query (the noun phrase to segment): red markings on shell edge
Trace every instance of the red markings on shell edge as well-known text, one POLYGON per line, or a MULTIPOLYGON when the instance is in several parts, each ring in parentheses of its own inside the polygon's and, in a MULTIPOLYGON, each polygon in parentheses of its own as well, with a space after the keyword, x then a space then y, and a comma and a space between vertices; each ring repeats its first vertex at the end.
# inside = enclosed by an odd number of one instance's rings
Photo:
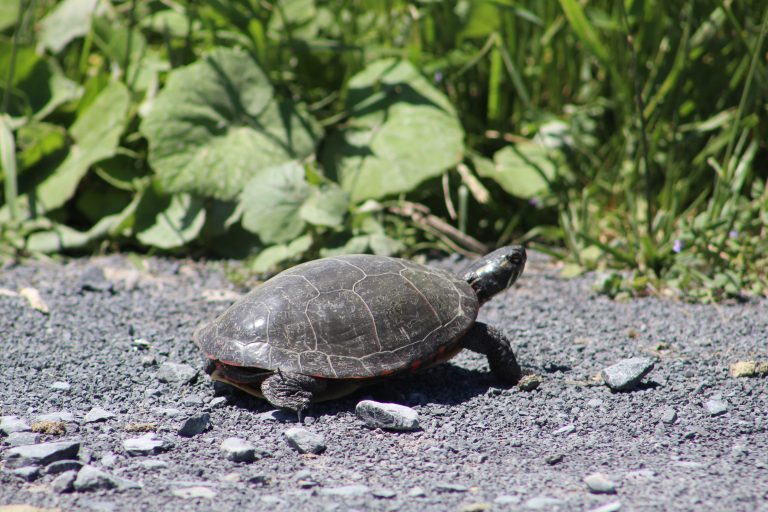
POLYGON ((438 354, 442 354, 444 353, 446 349, 446 345, 442 345, 438 347, 438 354))
POLYGON ((417 361, 413 361, 411 365, 411 370, 415 371, 419 369, 421 367, 422 363, 422 361, 420 360, 415 360, 417 361))

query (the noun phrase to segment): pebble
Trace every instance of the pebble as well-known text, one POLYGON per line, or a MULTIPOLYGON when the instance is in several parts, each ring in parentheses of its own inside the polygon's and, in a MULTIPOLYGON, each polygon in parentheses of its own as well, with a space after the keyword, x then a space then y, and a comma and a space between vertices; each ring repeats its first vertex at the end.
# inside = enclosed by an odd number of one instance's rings
POLYGON ((63 441, 21 446, 10 448, 5 454, 5 458, 9 467, 20 467, 34 465, 36 466, 47 465, 58 460, 71 459, 77 458, 81 443, 78 441, 63 441))
POLYGON ((19 446, 36 444, 40 442, 40 435, 34 432, 21 431, 17 432, 13 432, 9 434, 5 441, 12 446, 19 446))
POLYGON ((249 483, 257 486, 264 487, 269 485, 269 477, 263 474, 254 474, 247 477, 246 480, 249 483))
POLYGON ((720 397, 713 396, 708 400, 704 404, 706 409, 711 416, 716 416, 724 414, 728 411, 728 403, 720 397))
POLYGON ((183 414, 181 410, 176 408, 153 408, 152 412, 159 415, 169 417, 175 417, 180 416, 183 414))
POLYGON ((524 505, 526 508, 534 510, 550 510, 554 508, 562 506, 565 502, 559 499, 543 496, 538 496, 527 500, 524 505))
POLYGON ((96 292, 111 291, 113 287, 112 283, 106 278, 104 271, 102 268, 95 265, 88 265, 83 271, 80 277, 80 287, 82 291, 92 291, 96 292))
POLYGON ((202 486, 192 486, 190 487, 178 488, 171 491, 174 496, 185 499, 203 498, 212 499, 217 495, 216 491, 210 488, 202 486))
POLYGON ((369 493, 371 489, 367 486, 362 484, 354 484, 350 485, 320 489, 320 494, 331 496, 349 497, 356 496, 361 496, 369 493))
POLYGON ((182 400, 182 404, 191 406, 196 407, 202 407, 204 403, 203 399, 200 395, 191 395, 185 396, 182 400))
POLYGON ((68 391, 72 388, 71 387, 70 383, 63 381, 57 381, 52 383, 49 387, 51 390, 58 391, 68 391))
POLYGON ((102 408, 98 407, 93 407, 85 416, 83 420, 86 424, 90 423, 101 422, 115 417, 115 414, 102 408))
POLYGON ((77 475, 77 471, 73 470, 69 470, 64 472, 60 474, 51 482, 51 486, 53 491, 58 494, 72 492, 74 489, 74 483, 76 479, 77 475))
POLYGON ((654 366, 654 360, 650 358, 637 357, 621 360, 613 365, 602 370, 601 375, 606 385, 615 391, 628 391, 633 389, 638 385, 642 378, 652 370, 654 366))
POLYGON ((255 461, 255 447, 250 443, 241 438, 231 437, 226 439, 221 443, 220 448, 228 460, 235 462, 242 462, 249 463, 255 461))
POLYGON ((564 426, 554 431, 553 430, 553 435, 566 435, 571 433, 575 431, 576 429, 575 425, 570 424, 565 426, 564 426))
POLYGON ((610 480, 607 476, 601 473, 594 473, 584 477, 584 482, 592 493, 599 494, 614 494, 616 491, 616 487, 614 482, 610 480))
POLYGON ((140 485, 129 480, 111 475, 93 466, 88 465, 84 465, 78 472, 73 485, 76 491, 90 491, 104 489, 117 489, 140 488, 140 485))
POLYGON ((517 384, 517 387, 522 391, 532 391, 536 389, 540 386, 543 381, 542 377, 538 375, 533 374, 523 376, 517 384))
POLYGON ((108 467, 114 466, 117 461, 117 455, 112 452, 107 452, 101 457, 100 462, 103 466, 108 467))
POLYGON ((67 411, 59 411, 46 414, 42 414, 35 417, 36 422, 42 422, 46 421, 53 422, 60 422, 71 423, 75 421, 74 415, 67 411))
POLYGON ((554 454, 546 456, 544 460, 549 465, 555 465, 563 461, 564 460, 564 456, 563 454, 557 453, 558 454, 554 454))
POLYGON ((24 432, 31 431, 31 426, 22 419, 17 416, 2 416, 0 419, 0 433, 8 436, 13 433, 24 432))
POLYGON ((78 460, 61 460, 52 463, 46 466, 45 473, 50 475, 51 474, 59 474, 68 471, 79 471, 84 464, 78 460))
POLYGON ((197 370, 188 364, 179 363, 165 362, 160 367, 157 373, 157 377, 159 381, 173 384, 182 385, 192 382, 197 376, 197 370))
POLYGON ((501 505, 518 505, 521 500, 521 496, 511 495, 499 495, 494 499, 494 503, 501 505))
POLYGON ((190 417, 185 420, 178 432, 179 435, 185 437, 192 437, 204 432, 210 428, 210 413, 202 413, 190 417))
POLYGON ((355 411, 357 416, 370 427, 404 431, 410 431, 419 429, 419 420, 418 413, 413 409, 402 405, 391 403, 382 403, 370 400, 363 400, 357 404, 355 411))
POLYGON ((413 497, 422 497, 426 496, 426 492, 422 487, 416 486, 415 486, 408 491, 408 496, 413 497))
POLYGON ((394 498, 397 494, 396 492, 390 489, 386 488, 379 488, 371 491, 372 495, 377 498, 382 499, 390 499, 394 498))
POLYGON ((39 467, 35 466, 22 466, 12 471, 12 474, 26 481, 30 482, 36 480, 40 475, 40 471, 39 467))
POLYGON ((285 430, 284 434, 285 438, 289 446, 300 453, 306 453, 319 454, 326 450, 326 446, 324 438, 318 434, 301 427, 296 427, 285 430))
POLYGON ((590 510, 590 512, 617 512, 621 510, 621 501, 613 501, 590 510))
POLYGON ((220 397, 215 397, 210 400, 207 404, 206 406, 207 408, 212 410, 218 408, 219 408, 225 405, 227 401, 227 398, 222 396, 218 396, 220 397))
POLYGON ((132 456, 153 455, 168 451, 173 448, 174 444, 165 439, 160 438, 156 438, 154 433, 148 433, 136 438, 130 438, 123 441, 123 445, 124 449, 128 455, 132 456))
POLYGON ((168 463, 165 461, 153 459, 145 460, 140 462, 140 466, 148 470, 154 470, 163 469, 168 467, 168 463))
POLYGON ((444 482, 439 483, 435 484, 434 489, 439 492, 444 492, 463 493, 468 491, 468 487, 464 485, 448 483, 444 482))
POLYGON ((594 398, 587 401, 586 405, 591 408, 596 408, 602 405, 604 401, 598 398, 594 398))
POLYGON ((666 424, 674 424, 677 419, 677 413, 674 408, 670 407, 666 407, 662 412, 660 416, 661 421, 666 424))

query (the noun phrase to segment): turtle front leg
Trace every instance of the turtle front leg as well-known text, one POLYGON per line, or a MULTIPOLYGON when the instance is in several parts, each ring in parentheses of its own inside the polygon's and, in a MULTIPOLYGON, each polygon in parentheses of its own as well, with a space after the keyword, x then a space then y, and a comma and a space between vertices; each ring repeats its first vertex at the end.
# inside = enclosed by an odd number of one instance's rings
POLYGON ((298 413, 299 422, 303 422, 303 412, 307 409, 317 393, 321 392, 326 388, 326 384, 323 380, 303 374, 288 372, 284 372, 279 371, 263 381, 261 385, 262 394, 273 406, 294 410, 298 413))
POLYGON ((508 338, 497 329, 481 322, 476 322, 460 342, 463 348, 486 355, 491 369, 495 376, 503 381, 515 384, 520 380, 522 373, 515 357, 508 338))

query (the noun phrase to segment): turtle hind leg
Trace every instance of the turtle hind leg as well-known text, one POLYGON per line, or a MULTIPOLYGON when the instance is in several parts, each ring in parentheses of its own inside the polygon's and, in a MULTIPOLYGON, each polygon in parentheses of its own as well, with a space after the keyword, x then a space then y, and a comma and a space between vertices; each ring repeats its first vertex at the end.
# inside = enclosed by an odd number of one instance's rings
POLYGON ((522 372, 517 362, 508 338, 497 329, 481 322, 476 322, 461 340, 461 347, 486 355, 492 372, 500 380, 514 384, 520 380, 522 372))
POLYGON ((301 423, 303 418, 303 413, 318 394, 326 388, 326 384, 323 380, 303 374, 288 372, 283 372, 279 370, 261 383, 261 390, 264 397, 274 406, 296 411, 301 423))

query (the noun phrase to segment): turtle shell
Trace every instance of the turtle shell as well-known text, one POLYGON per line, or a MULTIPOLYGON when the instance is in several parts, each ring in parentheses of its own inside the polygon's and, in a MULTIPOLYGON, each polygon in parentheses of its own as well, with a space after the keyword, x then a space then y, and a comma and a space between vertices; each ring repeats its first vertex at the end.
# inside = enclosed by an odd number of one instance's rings
POLYGON ((411 368, 450 352, 475 321, 479 306, 477 296, 468 283, 447 272, 396 258, 368 255, 350 255, 320 259, 302 264, 278 274, 237 301, 213 322, 198 329, 195 334, 195 341, 208 358, 230 365, 271 370, 279 369, 318 377, 340 379, 376 377, 411 368))

